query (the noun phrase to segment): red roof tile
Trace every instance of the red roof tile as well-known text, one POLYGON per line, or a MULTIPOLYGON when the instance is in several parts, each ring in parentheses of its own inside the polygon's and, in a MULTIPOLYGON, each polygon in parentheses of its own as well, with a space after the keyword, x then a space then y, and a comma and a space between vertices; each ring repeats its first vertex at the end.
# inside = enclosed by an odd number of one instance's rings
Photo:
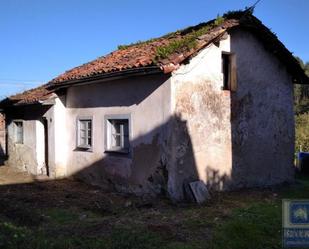
POLYGON ((49 98, 53 93, 53 91, 49 90, 46 88, 48 84, 46 84, 35 88, 31 89, 15 95, 11 96, 8 98, 2 101, 1 100, 1 105, 5 104, 6 103, 12 103, 15 105, 28 104, 32 104, 40 102, 38 101, 43 101, 49 98))
POLYGON ((273 33, 248 11, 237 11, 226 13, 220 21, 214 20, 204 23, 151 40, 123 47, 107 55, 67 71, 54 79, 47 84, 41 86, 10 97, 0 103, 2 106, 5 101, 13 104, 29 104, 44 100, 51 96, 53 89, 64 84, 82 80, 87 80, 93 77, 108 76, 117 72, 126 72, 132 69, 140 69, 152 67, 159 69, 165 73, 169 73, 178 68, 180 64, 184 62, 210 43, 221 39, 224 33, 234 28, 239 27, 249 30, 257 35, 260 40, 264 43, 265 48, 275 55, 286 64, 287 68, 293 76, 296 83, 309 83, 308 79, 298 62, 273 33), (158 49, 170 49, 169 44, 176 44, 176 48, 169 51, 166 56, 158 56, 158 49), (184 45, 177 47, 177 44, 185 44, 188 38, 192 44, 192 36, 194 39, 194 46, 184 45), (206 32, 199 32, 204 29, 206 32))
POLYGON ((230 12, 224 15, 220 22, 216 22, 216 20, 190 27, 186 29, 158 38, 123 47, 105 56, 100 57, 90 62, 74 68, 53 79, 50 83, 55 86, 72 81, 86 79, 114 72, 122 72, 130 69, 145 68, 152 66, 160 68, 163 72, 168 73, 178 68, 180 64, 213 41, 221 38, 224 32, 236 27, 241 27, 252 30, 263 40, 267 43, 270 50, 278 50, 277 55, 287 63, 290 70, 294 76, 300 83, 308 80, 297 62, 292 55, 277 38, 273 33, 248 11, 238 11, 234 12, 230 12), (158 57, 158 49, 164 47, 177 41, 183 41, 189 38, 194 33, 206 27, 210 28, 203 34, 195 38, 195 47, 181 46, 176 49, 165 58, 158 57))

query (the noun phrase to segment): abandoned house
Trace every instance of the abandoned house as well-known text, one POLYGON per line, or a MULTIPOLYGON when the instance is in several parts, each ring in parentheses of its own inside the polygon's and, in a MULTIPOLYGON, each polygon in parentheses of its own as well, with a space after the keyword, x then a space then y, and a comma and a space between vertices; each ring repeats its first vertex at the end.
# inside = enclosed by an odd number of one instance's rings
POLYGON ((165 193, 175 200, 183 200, 186 196, 186 187, 190 182, 201 180, 211 189, 222 190, 276 184, 293 180, 294 131, 293 98, 293 83, 305 84, 309 82, 297 61, 273 33, 248 11, 237 11, 228 13, 214 20, 154 39, 125 46, 119 46, 118 50, 68 71, 42 86, 8 98, 1 102, 1 107, 6 117, 7 137, 6 148, 8 165, 35 175, 44 174, 53 179, 64 177, 75 177, 102 187, 140 195, 165 193))

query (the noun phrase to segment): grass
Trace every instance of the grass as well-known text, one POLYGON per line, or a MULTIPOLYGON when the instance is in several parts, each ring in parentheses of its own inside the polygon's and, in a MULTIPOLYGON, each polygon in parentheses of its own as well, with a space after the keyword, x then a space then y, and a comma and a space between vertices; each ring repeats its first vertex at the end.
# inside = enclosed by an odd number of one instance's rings
POLYGON ((51 222, 59 224, 64 224, 78 220, 79 218, 78 214, 70 210, 58 208, 54 208, 52 209, 47 209, 45 213, 44 211, 43 217, 44 217, 48 218, 51 222))
POLYGON ((258 249, 271 248, 282 248, 281 237, 282 239, 282 229, 281 224, 282 220, 282 199, 300 199, 309 197, 309 178, 306 176, 297 175, 297 180, 295 185, 283 187, 277 193, 273 193, 278 197, 261 202, 258 200, 251 203, 245 208, 235 208, 231 217, 224 222, 216 225, 213 235, 210 248, 217 249, 226 248, 226 244, 231 249, 236 249, 254 248, 258 249))
MULTIPOLYGON (((176 206, 164 201, 159 202, 152 207, 140 208, 133 205, 129 208, 115 207, 115 211, 110 213, 98 212, 73 204, 69 199, 68 206, 52 206, 48 205, 39 208, 20 205, 21 200, 15 200, 16 206, 13 201, 8 205, 14 212, 0 210, 0 248, 7 249, 19 248, 28 249, 89 249, 156 249, 160 248, 169 249, 210 249, 281 248, 281 199, 286 198, 309 198, 309 177, 298 176, 296 184, 275 189, 261 190, 251 190, 216 194, 208 204, 202 206, 192 205, 176 206), (18 218, 11 214, 15 214, 23 218, 18 218), (35 224, 30 224, 32 220, 35 224)), ((62 200, 61 205, 65 205, 62 200)))
POLYGON ((232 217, 226 221, 216 226, 212 240, 212 248, 226 248, 226 245, 229 245, 229 248, 236 248, 240 249, 251 248, 261 249, 268 248, 281 248, 281 204, 276 202, 267 204, 261 203, 256 203, 246 208, 234 210, 232 217))

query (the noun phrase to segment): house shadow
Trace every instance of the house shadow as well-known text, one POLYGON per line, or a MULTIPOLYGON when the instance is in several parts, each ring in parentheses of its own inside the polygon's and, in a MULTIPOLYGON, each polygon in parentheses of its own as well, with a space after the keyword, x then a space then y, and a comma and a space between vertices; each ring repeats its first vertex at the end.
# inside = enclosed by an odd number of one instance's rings
POLYGON ((210 191, 214 191, 229 190, 232 180, 231 181, 231 176, 227 174, 221 173, 219 169, 216 169, 210 166, 207 166, 205 171, 206 177, 206 184, 208 188, 210 191))
POLYGON ((187 126, 187 122, 180 117, 175 115, 169 118, 166 122, 155 128, 151 131, 136 138, 130 141, 131 149, 128 154, 123 154, 115 152, 105 152, 102 158, 74 173, 72 177, 100 187, 106 190, 132 194, 139 196, 162 196, 171 198, 173 200, 186 200, 195 201, 189 185, 190 181, 191 182, 200 180, 198 174, 193 153, 193 149, 190 135, 187 126))
MULTIPOLYGON (((76 162, 80 165, 68 173, 71 177, 82 180, 88 183, 99 186, 104 189, 118 192, 133 193, 137 195, 159 195, 168 196, 176 200, 194 200, 189 183, 200 180, 204 181, 210 190, 216 190, 229 189, 231 179, 231 175, 221 175, 221 171, 209 166, 205 167, 206 180, 201 174, 201 165, 197 166, 192 140, 187 121, 179 115, 173 115, 151 130, 130 140, 131 151, 127 154, 107 151, 101 147, 90 152, 93 155, 87 155, 79 149, 73 148, 73 155, 69 160, 73 165, 77 154, 80 160, 76 162)), ((153 97, 158 89, 165 90, 168 98, 168 89, 164 89, 164 83, 169 80, 168 76, 153 76, 147 76, 147 85, 134 78, 123 81, 104 82, 100 85, 96 84, 74 87, 67 91, 67 98, 61 98, 62 103, 76 116, 77 109, 101 108, 99 107, 124 108, 117 110, 125 113, 130 107, 142 105, 145 100, 153 97), (115 92, 115 84, 120 91, 115 92), (102 98, 102 91, 106 97, 102 98)), ((154 119, 148 111, 143 118, 143 113, 138 113, 140 119, 154 119)), ((161 99, 152 99, 151 103, 155 103, 161 99)), ((96 134, 103 139, 104 133, 96 134)), ((96 118, 102 120, 102 114, 96 118)), ((101 142, 95 142, 98 147, 101 142)))
MULTIPOLYGON (((77 87, 73 87, 66 91, 66 98, 59 98, 72 115, 76 115, 78 108, 81 113, 85 113, 84 109, 110 107, 109 111, 96 112, 96 117, 93 122, 96 136, 101 137, 102 141, 95 140, 95 145, 92 152, 84 152, 76 147, 72 149, 71 164, 76 156, 87 158, 75 162, 80 165, 68 173, 73 178, 79 179, 107 190, 129 193, 133 193, 137 195, 159 195, 170 196, 176 199, 192 199, 192 194, 188 184, 199 179, 196 167, 192 144, 186 121, 179 116, 175 115, 163 121, 153 129, 130 140, 130 153, 123 153, 111 152, 102 147, 103 137, 107 135, 101 129, 97 129, 98 125, 102 126, 102 120, 115 109, 117 113, 131 113, 137 105, 140 111, 144 109, 145 117, 142 111, 138 112, 139 125, 143 124, 149 126, 146 121, 151 118, 151 122, 158 123, 155 119, 156 109, 153 105, 158 103, 164 111, 168 112, 166 107, 162 103, 162 96, 167 99, 170 97, 168 87, 169 75, 158 74, 146 76, 141 80, 134 77, 123 80, 117 80, 109 82, 101 82, 77 87)), ((95 115, 87 111, 88 115, 95 115)))

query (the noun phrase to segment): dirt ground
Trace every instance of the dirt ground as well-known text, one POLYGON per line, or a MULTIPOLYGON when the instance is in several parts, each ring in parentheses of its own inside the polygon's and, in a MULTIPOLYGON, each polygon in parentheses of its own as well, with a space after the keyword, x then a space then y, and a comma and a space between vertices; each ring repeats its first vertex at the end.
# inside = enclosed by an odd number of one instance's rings
POLYGON ((17 183, 25 183, 32 182, 34 179, 35 178, 25 173, 17 172, 6 166, 0 166, 0 185, 14 184, 17 183))
MULTIPOLYGON (((26 173, 16 171, 6 166, 0 166, 0 194, 1 198, 8 198, 25 202, 31 203, 32 207, 40 208, 49 207, 58 207, 67 208, 76 207, 114 214, 118 212, 123 208, 130 208, 147 209, 154 208, 161 209, 170 208, 197 207, 197 205, 188 203, 173 203, 167 199, 163 198, 137 197, 132 195, 112 192, 107 192, 98 187, 89 185, 80 181, 68 179, 54 180, 50 180, 46 177, 42 177, 32 176, 26 173)), ((221 193, 218 195, 213 192, 213 199, 208 203, 219 202, 224 198, 228 200, 230 196, 239 195, 240 201, 244 192, 237 192, 221 193)), ((251 190, 246 192, 246 198, 254 198, 257 196, 260 198, 268 198, 272 195, 271 191, 266 190, 260 191, 251 190)))
MULTIPOLYGON (((51 181, 45 178, 33 177, 23 173, 16 172, 5 166, 0 166, 0 221, 6 221, 19 226, 29 228, 36 239, 37 233, 42 234, 47 238, 51 236, 64 238, 67 244, 74 238, 85 238, 96 241, 100 238, 110 238, 114 232, 120 229, 125 230, 131 239, 131 231, 139 231, 138 238, 150 233, 155 235, 164 245, 171 245, 167 248, 205 248, 205 243, 211 239, 215 231, 220 231, 222 225, 230 220, 239 221, 238 214, 234 212, 240 209, 246 214, 249 207, 257 207, 258 217, 266 211, 258 205, 263 205, 271 210, 277 210, 278 218, 275 222, 276 229, 281 226, 279 205, 281 198, 276 189, 255 189, 223 193, 211 193, 212 197, 205 205, 199 205, 188 203, 173 203, 167 199, 161 198, 138 197, 125 194, 106 192, 99 188, 77 181, 68 179, 51 181)), ((300 185, 303 191, 298 190, 293 192, 293 196, 300 193, 307 193, 307 189, 300 185)), ((79 246, 60 248, 85 248, 85 245, 79 246)), ((112 244, 118 244, 117 234, 112 244)), ((132 248, 141 248, 135 246, 132 240, 132 248)), ((268 233, 264 236, 274 237, 268 233)), ((256 231, 259 235, 259 226, 256 231)), ((232 227, 231 232, 236 231, 232 227)), ((251 243, 250 237, 247 243, 251 243)), ((154 248, 162 248, 155 245, 154 248)), ((245 219, 244 223, 249 222, 245 219)))
POLYGON ((25 204, 30 203, 33 208, 50 208, 54 207, 61 208, 70 208, 75 207, 80 209, 91 210, 101 212, 113 213, 119 207, 129 207, 133 205, 150 205, 150 203, 145 200, 128 195, 118 193, 106 192, 99 188, 84 183, 79 181, 67 179, 55 180, 51 180, 46 177, 42 177, 32 176, 22 172, 17 172, 6 166, 0 166, 0 195, 2 200, 7 200, 8 204, 12 200, 17 202, 20 201, 25 204))
MULTIPOLYGON (((0 194, 3 210, 10 212, 8 207, 13 206, 17 208, 22 206, 23 212, 27 208, 34 210, 57 208, 78 211, 80 213, 89 211, 103 216, 105 220, 118 224, 125 223, 129 220, 134 223, 139 223, 141 219, 153 227, 158 226, 160 227, 165 226, 176 225, 181 221, 182 211, 186 208, 199 208, 194 204, 182 203, 176 204, 171 202, 167 199, 159 198, 155 199, 147 197, 138 197, 126 194, 107 192, 97 187, 86 184, 82 182, 68 179, 56 180, 49 180, 43 177, 40 178, 31 176, 25 173, 17 172, 6 166, 0 166, 0 194), (153 217, 157 216, 161 219, 149 219, 147 222, 147 216, 153 217), (139 212, 139 215, 132 220, 132 215, 139 212), (161 213, 167 215, 167 217, 161 217, 161 213)), ((264 196, 268 198, 270 193, 266 191, 264 192, 251 192, 246 194, 246 198, 254 198, 257 194, 261 199, 264 196)), ((218 205, 218 216, 223 209, 222 215, 226 215, 229 206, 235 204, 231 203, 225 208, 218 205)), ((213 197, 209 204, 215 202, 219 204, 223 197, 223 195, 213 197)), ((230 199, 226 197, 225 202, 230 199)), ((232 195, 239 195, 235 193, 232 195)))

